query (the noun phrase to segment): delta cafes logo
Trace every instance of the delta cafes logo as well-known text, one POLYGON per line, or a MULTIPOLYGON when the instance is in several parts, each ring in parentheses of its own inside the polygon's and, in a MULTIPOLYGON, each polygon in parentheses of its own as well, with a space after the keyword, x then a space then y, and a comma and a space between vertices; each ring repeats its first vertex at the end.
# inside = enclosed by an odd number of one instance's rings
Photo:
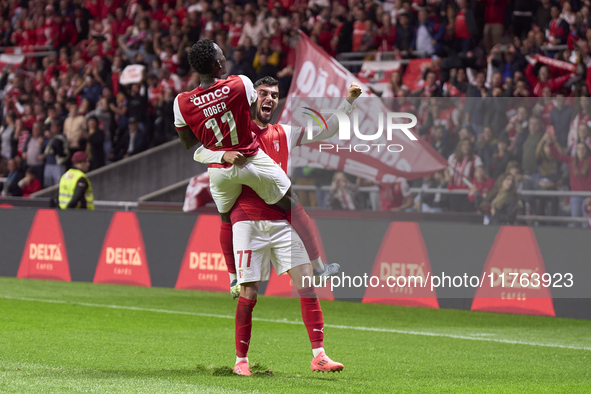
POLYGON ((61 226, 57 212, 53 210, 39 209, 35 215, 25 246, 17 275, 18 278, 26 278, 71 281, 69 265, 61 226))
POLYGON ((63 261, 62 254, 60 250, 62 248, 62 244, 29 243, 29 261, 36 261, 35 268, 39 270, 52 271, 54 270, 54 263, 58 263, 63 261))
POLYGON ((422 286, 426 281, 428 276, 432 276, 432 271, 428 254, 419 225, 413 222, 393 222, 389 226, 375 259, 371 275, 380 279, 376 286, 367 286, 362 302, 435 308, 439 308, 436 290, 428 286, 422 286))
POLYGON ((551 292, 549 288, 542 286, 542 278, 537 283, 533 280, 513 280, 516 278, 533 278, 534 273, 540 278, 547 276, 543 259, 533 230, 529 227, 511 226, 502 226, 499 230, 489 253, 483 269, 483 274, 486 278, 482 286, 477 288, 470 310, 481 311, 555 316, 551 292))
POLYGON ((189 261, 189 268, 193 270, 212 271, 227 271, 227 268, 224 257, 222 253, 200 252, 191 251, 189 261))
POLYGON ((199 215, 197 219, 189 239, 187 246, 181 265, 175 288, 180 289, 187 289, 209 291, 218 291, 225 292, 229 289, 230 283, 225 260, 219 241, 218 230, 222 224, 219 215, 199 215))
POLYGON ((132 212, 116 212, 112 219, 104 241, 102 250, 100 255, 93 282, 151 287, 151 282, 143 238, 139 225, 136 214, 132 212))
POLYGON ((124 265, 137 266, 141 266, 142 264, 140 249, 138 246, 138 248, 106 247, 106 264, 124 265))
POLYGON ((29 258, 32 260, 46 261, 59 262, 63 262, 62 254, 60 250, 62 246, 59 244, 46 244, 40 243, 36 244, 32 242, 29 246, 29 258))

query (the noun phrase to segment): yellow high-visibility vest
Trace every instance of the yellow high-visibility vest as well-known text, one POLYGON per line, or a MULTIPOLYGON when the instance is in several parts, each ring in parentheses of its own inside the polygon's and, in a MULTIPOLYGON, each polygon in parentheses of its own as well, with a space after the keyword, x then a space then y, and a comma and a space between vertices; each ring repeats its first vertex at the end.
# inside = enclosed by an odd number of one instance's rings
MULTIPOLYGON (((86 179, 88 186, 85 192, 86 205, 86 209, 90 210, 94 210, 94 198, 91 184, 89 179, 83 171, 75 168, 71 168, 61 177, 59 185, 59 205, 61 209, 66 209, 74 194, 78 180, 82 178, 86 179)), ((79 202, 76 208, 80 208, 81 204, 79 202)))

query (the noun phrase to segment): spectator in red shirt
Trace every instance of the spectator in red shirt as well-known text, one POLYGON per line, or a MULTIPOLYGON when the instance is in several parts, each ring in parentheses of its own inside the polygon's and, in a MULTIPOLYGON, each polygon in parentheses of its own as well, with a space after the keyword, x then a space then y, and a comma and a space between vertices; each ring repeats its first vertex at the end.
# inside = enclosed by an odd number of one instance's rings
POLYGON ((377 32, 378 50, 386 52, 394 51, 394 45, 396 41, 396 26, 392 24, 390 14, 384 13, 382 17, 382 25, 377 32))
POLYGON ((380 210, 385 211, 404 211, 412 207, 413 205, 412 193, 410 192, 410 188, 406 180, 402 178, 398 178, 394 183, 382 183, 379 185, 380 205, 380 210))
MULTIPOLYGON (((578 143, 576 149, 576 155, 573 157, 563 153, 561 148, 555 137, 547 133, 544 137, 551 142, 550 149, 551 154, 558 160, 567 164, 570 172, 570 187, 572 191, 591 191, 591 153, 588 147, 582 142, 578 143)), ((580 197, 570 196, 571 214, 572 217, 584 217, 584 205, 585 197, 580 197)))
POLYGON ((487 53, 497 44, 500 43, 503 34, 505 18, 505 11, 508 0, 480 0, 485 6, 485 10, 484 19, 485 23, 484 28, 484 42, 487 53))
POLYGON ((32 194, 36 192, 41 190, 42 188, 41 182, 36 177, 32 168, 28 168, 25 174, 25 177, 18 182, 18 186, 22 191, 22 197, 28 197, 32 194))
POLYGON ((538 97, 542 97, 543 90, 546 86, 550 87, 552 93, 556 93, 573 75, 572 72, 556 78, 551 78, 550 72, 547 66, 543 65, 539 68, 537 77, 533 66, 531 62, 526 68, 525 73, 528 80, 533 89, 533 94, 538 97))
POLYGON ((487 174, 484 166, 477 166, 474 172, 474 177, 472 180, 472 185, 468 194, 468 200, 474 203, 476 200, 476 196, 479 195, 484 199, 486 199, 488 194, 493 188, 495 184, 494 179, 490 178, 487 174))
POLYGON ((133 22, 126 17, 123 8, 120 7, 115 10, 115 18, 111 24, 111 29, 114 38, 117 36, 125 34, 129 26, 133 25, 133 22))
POLYGON ((230 41, 230 45, 235 48, 238 47, 238 43, 242 35, 243 29, 243 25, 241 16, 237 12, 233 18, 233 22, 230 24, 228 36, 230 41))
MULTIPOLYGON (((448 158, 449 170, 445 175, 449 177, 448 187, 450 190, 457 189, 469 189, 466 185, 465 179, 469 180, 474 178, 475 168, 483 165, 482 159, 478 156, 474 154, 472 141, 468 138, 464 138, 458 142, 455 152, 448 158)), ((453 212, 466 212, 473 211, 473 205, 465 195, 454 195, 450 197, 450 206, 453 212)))
POLYGON ((472 12, 469 8, 468 0, 458 0, 458 6, 460 9, 454 21, 454 31, 456 42, 456 51, 465 54, 473 49, 474 45, 473 41, 476 31, 476 24, 474 16, 472 12))
POLYGON ((365 24, 366 19, 366 15, 364 11, 359 7, 356 12, 356 19, 353 24, 352 47, 352 51, 355 52, 359 51, 362 44, 363 38, 366 33, 367 29, 366 22, 365 24))

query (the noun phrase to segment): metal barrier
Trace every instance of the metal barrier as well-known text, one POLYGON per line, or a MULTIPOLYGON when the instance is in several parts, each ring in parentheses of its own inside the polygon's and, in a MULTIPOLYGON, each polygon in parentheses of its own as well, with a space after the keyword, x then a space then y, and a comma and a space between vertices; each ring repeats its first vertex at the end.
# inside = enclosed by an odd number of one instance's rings
MULTIPOLYGON (((397 60, 395 57, 396 52, 382 52, 373 51, 369 52, 344 52, 337 55, 336 58, 343 66, 361 66, 365 62, 364 58, 369 57, 375 58, 378 57, 382 60, 397 60)), ((404 57, 412 56, 419 58, 427 58, 431 56, 425 52, 412 51, 412 53, 407 51, 401 51, 398 53, 404 57)), ((541 50, 547 52, 556 52, 568 49, 568 45, 555 45, 551 46, 546 46, 540 47, 541 50)), ((403 65, 409 63, 409 59, 398 59, 403 65)))
MULTIPOLYGON (((526 196, 567 197, 573 196, 580 197, 591 197, 591 191, 560 191, 550 190, 546 191, 538 190, 522 190, 517 192, 518 195, 526 196)), ((411 193, 424 194, 469 194, 469 189, 454 189, 452 190, 444 188, 427 188, 414 187, 410 188, 411 193)), ((321 186, 307 185, 294 185, 291 187, 295 190, 309 191, 322 190, 330 190, 332 186, 328 185, 321 186)), ((364 192, 379 192, 379 186, 370 186, 368 187, 359 187, 357 191, 364 192)))
MULTIPOLYGON (((583 217, 559 216, 523 215, 517 215, 516 220, 526 222, 542 222, 565 223, 584 223, 588 220, 583 217)), ((530 190, 523 190, 516 193, 521 196, 556 197, 591 197, 591 191, 552 191, 530 190)), ((419 197, 419 201, 422 201, 422 194, 468 195, 469 190, 465 189, 455 189, 451 190, 447 189, 431 188, 426 189, 414 187, 410 189, 411 193, 416 193, 419 197)), ((319 190, 328 191, 332 188, 328 185, 318 187, 313 185, 294 185, 292 187, 294 191, 315 191, 319 190)), ((379 192, 379 186, 372 186, 368 187, 359 187, 358 191, 364 193, 379 192)), ((423 204, 419 204, 420 209, 423 204)))
MULTIPOLYGON (((143 201, 115 201, 95 200, 95 207, 99 209, 134 211, 171 211, 182 212, 182 202, 173 202, 143 201)), ((583 217, 559 216, 524 215, 517 215, 516 219, 527 224, 531 224, 539 222, 558 223, 584 223, 588 220, 583 217)), ((5 198, 0 198, 0 203, 5 203, 10 205, 32 207, 40 208, 45 207, 51 207, 51 199, 47 198, 30 198, 9 197, 5 198)), ((568 197, 568 196, 591 197, 591 191, 587 192, 573 191, 544 191, 528 190, 526 191, 518 191, 518 195, 523 196, 568 197)), ((409 190, 418 195, 421 200, 423 194, 467 195, 469 190, 463 189, 426 189, 414 187, 409 190)), ((328 185, 324 186, 304 185, 300 185, 292 184, 293 191, 309 191, 314 192, 322 190, 327 192, 332 188, 328 185)), ((441 214, 433 213, 424 213, 420 211, 421 219, 426 219, 441 220, 441 214)), ((379 187, 375 186, 357 188, 359 192, 366 193, 375 192, 379 192, 379 187)), ((210 208, 211 213, 215 213, 215 207, 210 208)), ((457 214, 453 212, 446 212, 446 214, 457 214)), ((453 220, 453 218, 449 217, 445 220, 453 220)), ((474 213, 473 216, 480 216, 474 213)))
MULTIPOLYGON (((206 166, 189 159, 192 155, 192 151, 186 150, 178 139, 171 141, 137 154, 129 158, 106 165, 87 174, 93 187, 94 195, 97 200, 121 201, 135 201, 142 196, 188 178, 189 177, 206 171, 206 166)), ((58 194, 58 186, 56 185, 33 194, 33 197, 52 197, 58 194)))
POLYGON ((46 56, 57 55, 57 52, 55 51, 44 51, 42 52, 34 52, 20 54, 23 56, 26 57, 44 57, 46 56))
MULTIPOLYGON (((351 52, 347 53, 342 53, 336 56, 339 63, 346 67, 349 66, 362 66, 365 61, 365 58, 370 56, 374 58, 375 62, 375 56, 379 54, 380 56, 380 60, 388 61, 391 60, 396 60, 400 62, 400 64, 405 65, 409 63, 410 59, 399 59, 401 60, 394 59, 394 52, 351 52), (356 60, 350 60, 352 59, 358 59, 356 60)), ((404 54, 409 55, 405 51, 404 54)))
POLYGON ((566 45, 553 45, 543 46, 539 48, 543 51, 549 52, 558 51, 559 51, 568 49, 568 45, 564 44, 566 45))
POLYGON ((0 47, 0 53, 19 55, 24 55, 30 52, 24 52, 23 54, 23 50, 25 47, 28 51, 32 49, 33 51, 40 50, 51 50, 55 49, 54 47, 50 46, 41 46, 36 45, 32 46, 25 46, 27 47, 19 46, 14 46, 0 47))
POLYGON ((114 209, 117 210, 122 207, 125 211, 137 210, 138 206, 138 202, 126 201, 105 201, 99 200, 94 202, 95 207, 100 208, 114 209))

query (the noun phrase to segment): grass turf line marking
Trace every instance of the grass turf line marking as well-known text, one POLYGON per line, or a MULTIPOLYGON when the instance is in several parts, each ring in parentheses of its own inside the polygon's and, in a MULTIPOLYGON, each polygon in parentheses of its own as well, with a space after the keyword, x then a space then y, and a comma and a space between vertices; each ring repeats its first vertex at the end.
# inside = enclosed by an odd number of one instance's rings
MULTIPOLYGON (((444 337, 458 339, 521 345, 578 350, 584 350, 591 351, 591 347, 529 342, 515 340, 475 337, 462 335, 439 333, 420 331, 414 331, 372 327, 325 324, 324 326, 330 328, 361 331, 392 333, 407 335, 414 335, 436 337, 444 337)), ((161 313, 204 317, 208 317, 233 320, 235 316, 193 312, 179 311, 175 311, 160 309, 144 308, 129 306, 111 305, 87 303, 59 300, 40 299, 4 296, 0 296, 0 299, 4 299, 34 302, 51 303, 68 305, 93 307, 148 312, 161 313)), ((253 317, 252 321, 298 325, 302 325, 304 322, 273 319, 268 319, 253 317)))

